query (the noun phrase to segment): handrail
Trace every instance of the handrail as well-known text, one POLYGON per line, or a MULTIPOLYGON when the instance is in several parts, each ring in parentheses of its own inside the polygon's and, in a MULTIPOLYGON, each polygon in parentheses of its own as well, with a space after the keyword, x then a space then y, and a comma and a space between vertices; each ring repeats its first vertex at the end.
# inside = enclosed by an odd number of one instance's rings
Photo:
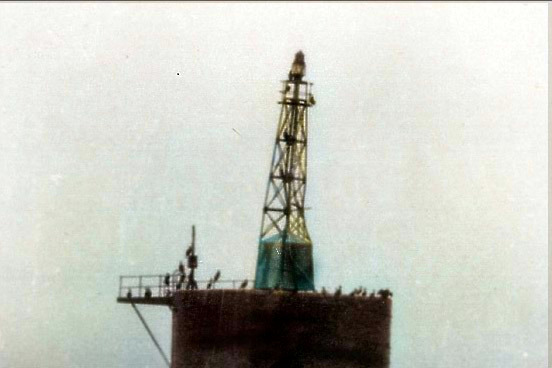
MULTIPOLYGON (((149 297, 165 297, 170 296, 178 290, 183 290, 186 286, 186 282, 181 282, 181 274, 176 273, 169 275, 168 285, 164 282, 167 275, 123 275, 119 277, 119 298, 125 297, 140 298, 146 297, 146 291, 149 290, 149 297)), ((250 279, 227 279, 225 280, 219 280, 215 283, 212 283, 211 288, 215 289, 219 286, 224 286, 229 289, 246 288, 253 288, 254 281, 250 279), (242 287, 245 282, 247 287, 242 287)), ((197 282, 199 289, 206 289, 211 280, 198 280, 197 282)))

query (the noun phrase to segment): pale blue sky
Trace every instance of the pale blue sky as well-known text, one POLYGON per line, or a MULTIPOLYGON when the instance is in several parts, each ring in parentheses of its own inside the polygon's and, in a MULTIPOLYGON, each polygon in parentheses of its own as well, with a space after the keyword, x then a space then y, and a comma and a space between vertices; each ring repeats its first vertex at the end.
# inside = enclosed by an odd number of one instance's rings
MULTIPOLYGON (((115 303, 119 274, 161 273, 174 269, 189 240, 190 225, 196 223, 201 279, 221 268, 224 279, 253 277, 263 200, 278 115, 278 91, 296 51, 303 49, 317 104, 311 111, 307 224, 315 246, 315 285, 349 290, 362 284, 370 289, 389 288, 394 292, 391 368, 468 367, 547 367, 547 4, 373 4, 209 3, 0 4, 0 349, 0 367, 159 367, 164 364, 130 307, 115 303)), ((170 350, 170 313, 167 308, 143 307, 143 312, 166 351, 170 350)))

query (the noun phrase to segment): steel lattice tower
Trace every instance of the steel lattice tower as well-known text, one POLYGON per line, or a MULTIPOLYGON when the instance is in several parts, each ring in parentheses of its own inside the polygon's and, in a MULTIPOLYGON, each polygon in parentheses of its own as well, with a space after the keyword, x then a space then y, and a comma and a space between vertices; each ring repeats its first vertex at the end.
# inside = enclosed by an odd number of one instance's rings
POLYGON ((296 55, 290 71, 288 80, 283 81, 282 99, 278 104, 282 105, 273 153, 271 166, 265 198, 259 243, 259 252, 256 272, 255 287, 259 289, 276 288, 292 290, 314 290, 312 251, 312 243, 306 225, 304 216, 307 173, 308 110, 315 102, 310 90, 313 84, 302 80, 305 73, 304 55, 300 50, 296 55))

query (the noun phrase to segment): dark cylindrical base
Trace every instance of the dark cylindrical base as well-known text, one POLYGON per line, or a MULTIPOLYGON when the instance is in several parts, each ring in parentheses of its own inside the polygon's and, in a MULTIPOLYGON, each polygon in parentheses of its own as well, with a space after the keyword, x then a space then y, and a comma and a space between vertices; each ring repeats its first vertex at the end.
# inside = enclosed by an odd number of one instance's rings
POLYGON ((338 298, 314 293, 289 293, 252 290, 202 290, 198 291, 180 291, 174 297, 172 352, 172 368, 195 367, 256 368, 269 367, 361 367, 384 368, 389 366, 391 299, 379 297, 342 296, 338 298))

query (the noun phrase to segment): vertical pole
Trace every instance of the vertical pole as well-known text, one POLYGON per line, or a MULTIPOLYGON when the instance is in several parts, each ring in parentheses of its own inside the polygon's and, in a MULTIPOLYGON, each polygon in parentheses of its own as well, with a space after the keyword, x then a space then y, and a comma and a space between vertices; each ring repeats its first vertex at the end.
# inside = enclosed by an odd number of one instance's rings
POLYGON ((291 118, 288 122, 288 135, 292 140, 291 144, 286 144, 285 178, 284 183, 285 207, 284 212, 286 220, 284 230, 282 236, 282 254, 280 260, 280 286, 283 287, 282 282, 286 274, 290 274, 293 278, 294 287, 297 288, 293 268, 294 264, 291 258, 291 251, 290 247, 287 243, 288 236, 291 230, 290 221, 292 208, 291 207, 293 186, 295 178, 294 172, 295 162, 295 149, 297 134, 297 127, 299 104, 300 81, 289 79, 293 84, 293 95, 291 105, 291 118), (286 259, 289 260, 287 266, 292 269, 286 269, 286 259))
POLYGON ((195 255, 195 225, 192 225, 192 254, 195 255))

